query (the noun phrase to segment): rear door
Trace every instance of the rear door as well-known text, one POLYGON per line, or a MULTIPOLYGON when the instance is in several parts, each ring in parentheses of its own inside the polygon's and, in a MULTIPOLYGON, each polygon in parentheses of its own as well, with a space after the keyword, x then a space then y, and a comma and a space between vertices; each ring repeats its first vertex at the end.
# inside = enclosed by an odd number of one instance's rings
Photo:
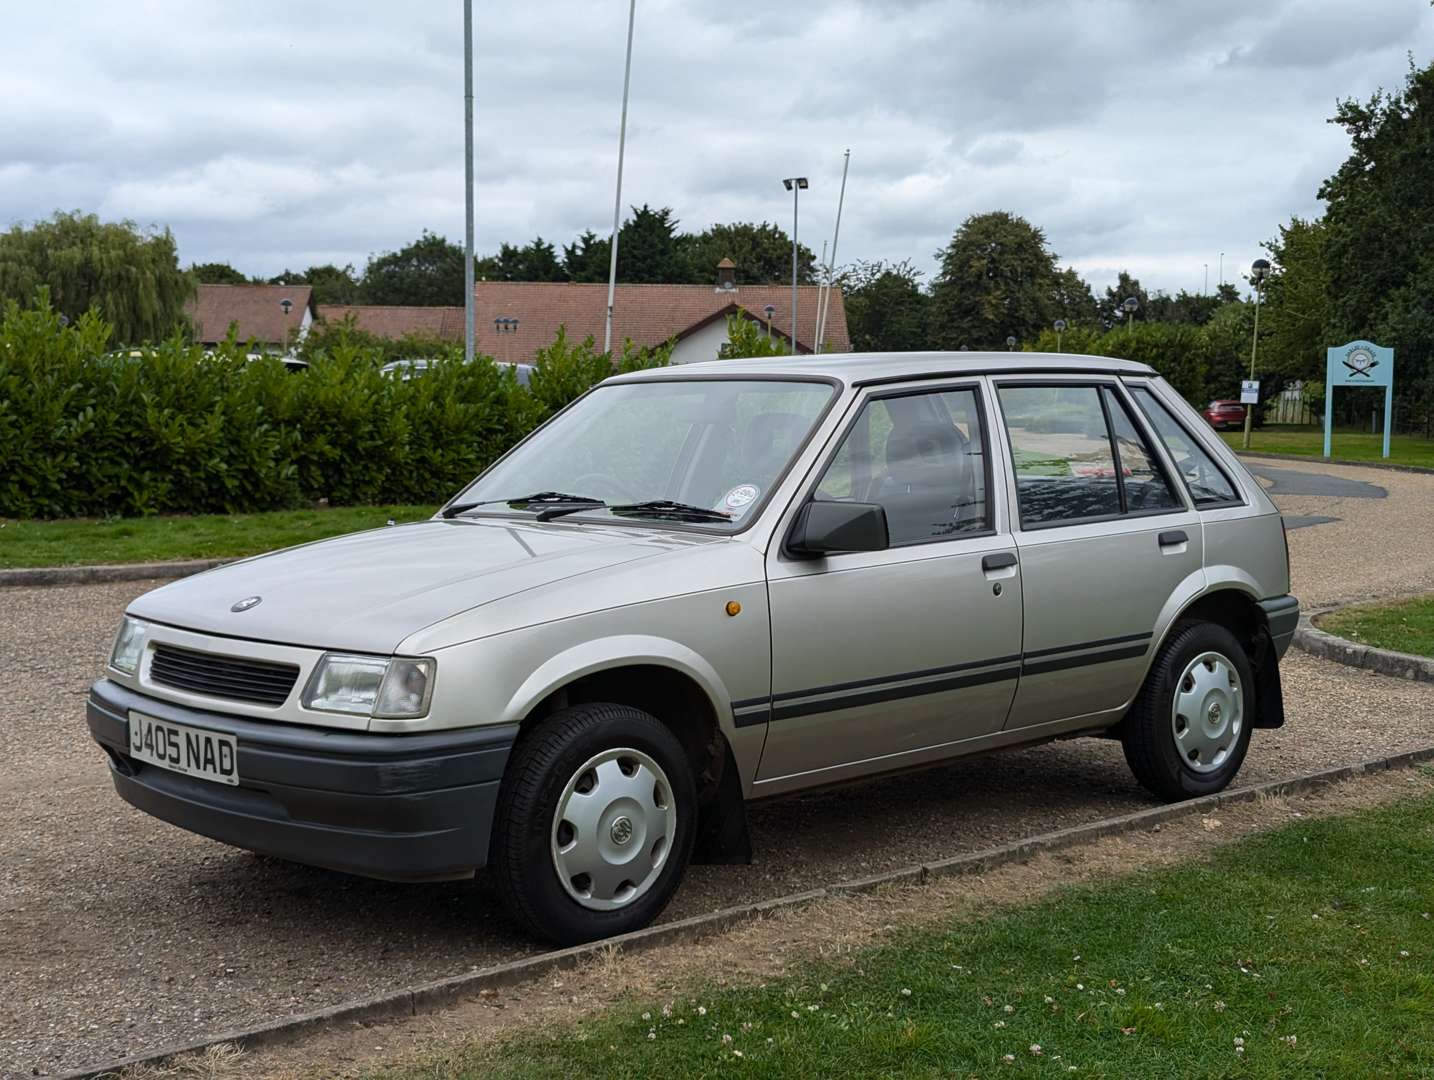
POLYGON ((1093 722, 1127 704, 1144 676, 1155 626, 1174 595, 1198 592, 1202 574, 1202 536, 1199 519, 1152 446, 1125 393, 1115 379, 1030 377, 999 378, 996 391, 1004 428, 1001 442, 1008 461, 1023 585, 1024 627, 1021 678, 1007 727, 1028 728, 1090 716, 1093 722))

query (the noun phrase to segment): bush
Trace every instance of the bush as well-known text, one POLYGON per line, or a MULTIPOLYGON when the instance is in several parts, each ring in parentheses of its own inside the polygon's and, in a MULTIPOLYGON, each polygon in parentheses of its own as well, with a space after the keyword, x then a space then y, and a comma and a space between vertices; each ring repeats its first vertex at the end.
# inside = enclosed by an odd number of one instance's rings
MULTIPOLYGON (((539 355, 531 392, 488 358, 465 365, 460 350, 450 349, 424 375, 407 381, 380 375, 381 352, 353 341, 311 353, 309 370, 293 375, 275 358, 248 361, 246 347, 230 340, 210 354, 177 338, 156 346, 106 355, 110 328, 92 312, 66 326, 44 297, 31 309, 10 302, 0 317, 0 516, 29 517, 256 511, 297 507, 324 498, 335 504, 435 502, 448 496, 529 431, 613 370, 608 356, 594 352, 591 340, 571 347, 564 336, 539 355)), ((671 349, 641 350, 627 343, 617 365, 621 371, 665 364, 671 349)))

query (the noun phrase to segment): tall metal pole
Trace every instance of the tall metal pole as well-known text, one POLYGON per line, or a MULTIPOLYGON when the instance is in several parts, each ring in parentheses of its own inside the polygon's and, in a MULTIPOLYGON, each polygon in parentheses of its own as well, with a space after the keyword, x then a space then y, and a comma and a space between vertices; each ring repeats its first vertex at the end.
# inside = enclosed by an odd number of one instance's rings
POLYGON ((816 350, 820 353, 824 350, 825 327, 830 308, 830 301, 845 192, 851 152, 847 149, 844 156, 844 164, 834 231, 827 271, 825 287, 818 315, 816 350))
POLYGON ((610 244, 610 263, 604 335, 604 353, 611 354, 616 277, 617 271, 623 172, 625 153, 625 137, 628 108, 636 0, 630 0, 629 21, 627 35, 625 69, 621 113, 618 159, 612 233, 610 244))
POLYGON ((1219 253, 1219 259, 1218 282, 1219 286, 1223 286, 1224 282, 1223 275, 1223 251, 1219 253))
POLYGON ((475 300, 474 259, 475 216, 474 193, 474 78, 472 0, 464 0, 465 80, 465 259, 464 277, 465 299, 465 337, 464 352, 465 362, 472 363, 475 351, 475 300))
POLYGON ((1202 289, 1202 295, 1208 295, 1208 262, 1204 266, 1204 283, 1202 289))
MULTIPOLYGON (((1255 379, 1256 360, 1259 320, 1262 292, 1262 282, 1256 282, 1256 302, 1251 354, 1250 377, 1251 381, 1255 379)), ((1252 421, 1255 405, 1248 403, 1245 407, 1245 418, 1242 448, 1246 450, 1250 448, 1252 421)), ((1330 407, 1329 402, 1325 402, 1326 408, 1330 407)))
POLYGON ((794 207, 792 261, 791 331, 791 353, 794 357, 797 353, 798 274, 798 204, 800 188, 799 184, 793 183, 794 207))

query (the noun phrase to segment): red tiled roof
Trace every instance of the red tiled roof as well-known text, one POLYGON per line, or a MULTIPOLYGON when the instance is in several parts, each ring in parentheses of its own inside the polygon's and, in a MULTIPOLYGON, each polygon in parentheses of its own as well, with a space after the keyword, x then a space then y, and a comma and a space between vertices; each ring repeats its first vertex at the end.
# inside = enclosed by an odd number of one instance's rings
POLYGON ((204 344, 213 344, 225 339, 231 324, 238 323, 238 341, 270 344, 293 343, 301 326, 305 309, 312 307, 312 288, 307 285, 241 285, 199 284, 195 298, 187 305, 186 312, 194 324, 196 340, 204 344), (289 313, 285 315, 281 302, 284 298, 293 301, 289 313))
POLYGON ((320 305, 318 309, 319 318, 331 324, 336 324, 351 316, 358 329, 387 339, 398 339, 410 333, 462 341, 464 334, 464 308, 447 306, 328 305, 320 305))
MULTIPOLYGON (((565 326, 570 341, 592 336, 600 345, 603 338, 607 285, 599 283, 478 282, 475 286, 475 339, 478 352, 510 359, 525 359, 553 341, 560 327, 565 326), (495 319, 518 319, 517 331, 499 333, 495 319)), ((656 346, 674 337, 681 337, 738 306, 765 325, 765 306, 773 305, 773 332, 787 337, 790 326, 791 287, 782 285, 742 286, 733 291, 719 291, 709 284, 669 285, 631 284, 617 286, 614 304, 614 341, 630 338, 640 346, 656 346)), ((462 340, 464 313, 462 307, 404 307, 323 305, 319 316, 332 323, 352 314, 360 328, 391 339, 415 332, 462 340)), ((801 351, 812 351, 817 312, 818 286, 801 286, 798 291, 798 344, 801 351)), ((833 287, 825 335, 830 351, 851 351, 842 292, 833 287)))

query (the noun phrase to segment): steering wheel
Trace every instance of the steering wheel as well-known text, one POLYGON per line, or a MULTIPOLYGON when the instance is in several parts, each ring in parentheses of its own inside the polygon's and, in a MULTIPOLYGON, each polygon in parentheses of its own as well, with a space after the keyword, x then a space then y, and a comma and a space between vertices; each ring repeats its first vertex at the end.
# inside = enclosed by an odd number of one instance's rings
POLYGON ((637 501, 633 493, 618 480, 605 473, 593 472, 577 478, 574 482, 575 493, 603 498, 607 503, 624 503, 637 501))

